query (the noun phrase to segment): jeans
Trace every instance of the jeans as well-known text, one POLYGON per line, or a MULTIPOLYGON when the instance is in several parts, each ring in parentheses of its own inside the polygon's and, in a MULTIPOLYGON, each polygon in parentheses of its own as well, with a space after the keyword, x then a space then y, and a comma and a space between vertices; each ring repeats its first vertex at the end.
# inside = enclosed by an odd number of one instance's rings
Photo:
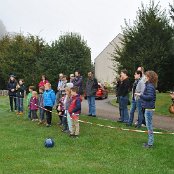
POLYGON ((143 119, 143 114, 142 107, 140 99, 138 99, 137 102, 138 118, 138 124, 136 125, 141 126, 143 119))
POLYGON ((43 121, 45 116, 45 110, 41 108, 39 108, 39 112, 40 120, 43 121))
POLYGON ((16 100, 17 104, 17 108, 18 112, 23 112, 23 98, 21 98, 17 97, 16 100))
POLYGON ((148 131, 148 145, 153 145, 154 141, 154 137, 152 123, 153 110, 147 110, 146 108, 145 113, 146 126, 148 131))
POLYGON ((46 114, 47 124, 51 125, 52 119, 52 112, 49 111, 52 111, 52 107, 50 106, 45 106, 46 112, 46 114))
POLYGON ((37 114, 37 110, 31 110, 31 115, 32 121, 34 119, 38 119, 37 114))
POLYGON ((67 116, 67 113, 65 111, 63 118, 62 116, 63 129, 64 130, 68 130, 67 116))
POLYGON ((96 115, 96 109, 95 100, 95 96, 87 96, 88 104, 89 110, 89 114, 92 115, 96 115))
POLYGON ((10 104, 10 108, 12 112, 13 110, 13 100, 14 102, 15 107, 14 105, 15 109, 16 110, 17 110, 16 99, 16 97, 14 96, 9 96, 10 104))
POLYGON ((137 105, 137 104, 136 100, 132 100, 130 112, 130 116, 128 124, 129 123, 131 126, 132 124, 134 119, 134 115, 137 105))
POLYGON ((28 117, 31 121, 31 110, 29 108, 28 113, 28 117))
POLYGON ((129 119, 128 110, 127 106, 128 104, 128 96, 120 96, 119 98, 119 102, 120 116, 120 121, 127 123, 129 119))

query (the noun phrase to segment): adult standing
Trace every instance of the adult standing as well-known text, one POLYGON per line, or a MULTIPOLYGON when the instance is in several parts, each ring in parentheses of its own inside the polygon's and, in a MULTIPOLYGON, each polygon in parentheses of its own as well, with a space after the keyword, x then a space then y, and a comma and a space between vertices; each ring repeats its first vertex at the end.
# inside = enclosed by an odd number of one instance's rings
POLYGON ((158 80, 158 75, 153 71, 148 71, 145 73, 146 79, 145 89, 143 94, 137 93, 134 94, 137 95, 138 95, 142 101, 142 107, 145 108, 145 116, 146 124, 148 132, 148 142, 143 144, 144 147, 147 148, 151 148, 153 146, 154 140, 153 128, 152 121, 153 114, 155 109, 156 93, 156 88, 158 80))
MULTIPOLYGON (((145 73, 144 69, 145 68, 141 66, 137 68, 137 71, 141 71, 142 73, 142 77, 138 85, 137 84, 136 93, 138 93, 143 94, 145 87, 145 85, 146 81, 144 71, 145 73)), ((138 96, 136 98, 138 101, 139 108, 138 113, 139 115, 139 113, 142 114, 142 115, 138 116, 138 119, 141 118, 141 121, 138 121, 137 120, 136 126, 139 127, 140 127, 140 123, 141 122, 141 124, 146 125, 145 116, 144 117, 145 111, 146 110, 142 107, 141 102, 141 101, 138 96), (141 109, 142 111, 139 110, 141 109), (142 118, 140 117, 142 116, 142 118)))
POLYGON ((128 106, 129 96, 130 82, 128 76, 128 71, 124 69, 123 71, 122 69, 120 76, 121 78, 121 82, 118 88, 118 93, 119 103, 120 117, 118 121, 119 122, 127 123, 129 118, 127 104, 128 106))
POLYGON ((81 76, 79 71, 75 71, 75 77, 73 81, 73 85, 77 87, 78 89, 78 94, 81 95, 83 94, 83 85, 82 87, 83 80, 82 76, 81 76))
POLYGON ((42 75, 41 78, 41 80, 38 85, 39 88, 42 87, 44 88, 44 85, 47 83, 49 83, 45 75, 42 75))
POLYGON ((70 74, 70 83, 73 83, 75 76, 74 78, 74 74, 70 74))
POLYGON ((13 112, 15 108, 15 112, 17 110, 16 97, 16 90, 17 82, 14 75, 10 75, 10 76, 7 86, 9 96, 10 106, 10 111, 13 112), (13 104, 13 100, 14 102, 14 107, 13 104))
POLYGON ((91 116, 96 117, 96 111, 95 98, 96 92, 98 88, 98 83, 96 78, 94 78, 94 76, 93 72, 88 72, 88 78, 86 84, 86 94, 88 103, 89 111, 88 116, 91 116))
POLYGON ((59 75, 59 79, 57 84, 57 88, 56 99, 56 103, 55 104, 57 105, 62 95, 62 91, 61 90, 63 82, 63 75, 64 77, 63 73, 60 73, 59 75))

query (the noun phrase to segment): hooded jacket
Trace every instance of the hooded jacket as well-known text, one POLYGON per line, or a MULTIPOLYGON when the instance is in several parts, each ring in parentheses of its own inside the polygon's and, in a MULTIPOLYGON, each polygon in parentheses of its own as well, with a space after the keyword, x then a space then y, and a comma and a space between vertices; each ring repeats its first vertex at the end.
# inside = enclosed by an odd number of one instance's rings
POLYGON ((55 103, 56 97, 55 92, 51 89, 47 90, 45 90, 43 94, 44 102, 44 106, 48 106, 53 107, 55 103))

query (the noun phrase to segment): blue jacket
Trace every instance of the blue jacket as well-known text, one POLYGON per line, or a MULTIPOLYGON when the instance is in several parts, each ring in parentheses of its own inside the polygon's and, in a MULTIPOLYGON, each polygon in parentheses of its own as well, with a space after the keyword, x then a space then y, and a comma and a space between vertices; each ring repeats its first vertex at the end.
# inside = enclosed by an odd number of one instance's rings
POLYGON ((148 82, 146 82, 145 87, 144 93, 141 95, 140 96, 142 107, 142 108, 149 109, 153 109, 155 108, 156 94, 156 90, 153 84, 148 82))
POLYGON ((43 95, 44 101, 44 106, 48 106, 53 107, 55 103, 56 96, 54 91, 51 89, 44 91, 43 95))

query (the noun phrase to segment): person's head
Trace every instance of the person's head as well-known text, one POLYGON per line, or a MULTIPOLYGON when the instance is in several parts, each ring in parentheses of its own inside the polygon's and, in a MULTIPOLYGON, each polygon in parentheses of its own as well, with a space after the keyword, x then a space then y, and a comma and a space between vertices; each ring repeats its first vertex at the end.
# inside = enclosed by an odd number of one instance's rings
POLYGON ((70 74, 70 81, 74 79, 74 74, 70 74))
POLYGON ((153 71, 146 71, 145 73, 146 81, 148 81, 148 82, 153 84, 156 88, 157 87, 158 79, 158 75, 153 71))
POLYGON ((32 91, 32 97, 36 97, 37 99, 38 94, 37 96, 37 91, 32 91))
POLYGON ((10 75, 9 81, 15 81, 15 76, 14 75, 10 75))
POLYGON ((121 78, 121 80, 123 80, 127 78, 128 78, 128 71, 125 69, 121 70, 120 76, 121 78))
POLYGON ((143 76, 144 72, 144 67, 140 66, 137 68, 137 71, 141 71, 143 76))
POLYGON ((142 72, 137 70, 134 75, 134 79, 136 80, 142 77, 142 72))
POLYGON ((94 74, 92 71, 89 71, 88 74, 88 78, 93 78, 94 74))
POLYGON ((23 79, 19 79, 19 83, 20 85, 24 84, 24 80, 23 79))
POLYGON ((46 79, 47 79, 45 75, 42 75, 41 78, 44 82, 46 79))
POLYGON ((71 95, 71 88, 70 87, 66 87, 65 90, 66 95, 69 96, 71 95))
POLYGON ((60 73, 59 75, 59 79, 62 80, 63 76, 63 73, 60 73))
POLYGON ((33 86, 29 86, 29 92, 30 92, 34 91, 35 87, 33 86))
POLYGON ((68 80, 67 79, 66 75, 63 75, 62 80, 64 81, 68 80))
POLYGON ((41 95, 44 91, 44 87, 39 87, 39 92, 41 95))
POLYGON ((71 94, 72 96, 76 96, 78 91, 78 87, 75 86, 71 88, 71 94))
POLYGON ((46 90, 52 89, 51 88, 51 84, 49 83, 47 83, 44 85, 45 89, 46 90))
POLYGON ((75 73, 76 78, 77 77, 80 76, 80 72, 76 70, 75 73))

